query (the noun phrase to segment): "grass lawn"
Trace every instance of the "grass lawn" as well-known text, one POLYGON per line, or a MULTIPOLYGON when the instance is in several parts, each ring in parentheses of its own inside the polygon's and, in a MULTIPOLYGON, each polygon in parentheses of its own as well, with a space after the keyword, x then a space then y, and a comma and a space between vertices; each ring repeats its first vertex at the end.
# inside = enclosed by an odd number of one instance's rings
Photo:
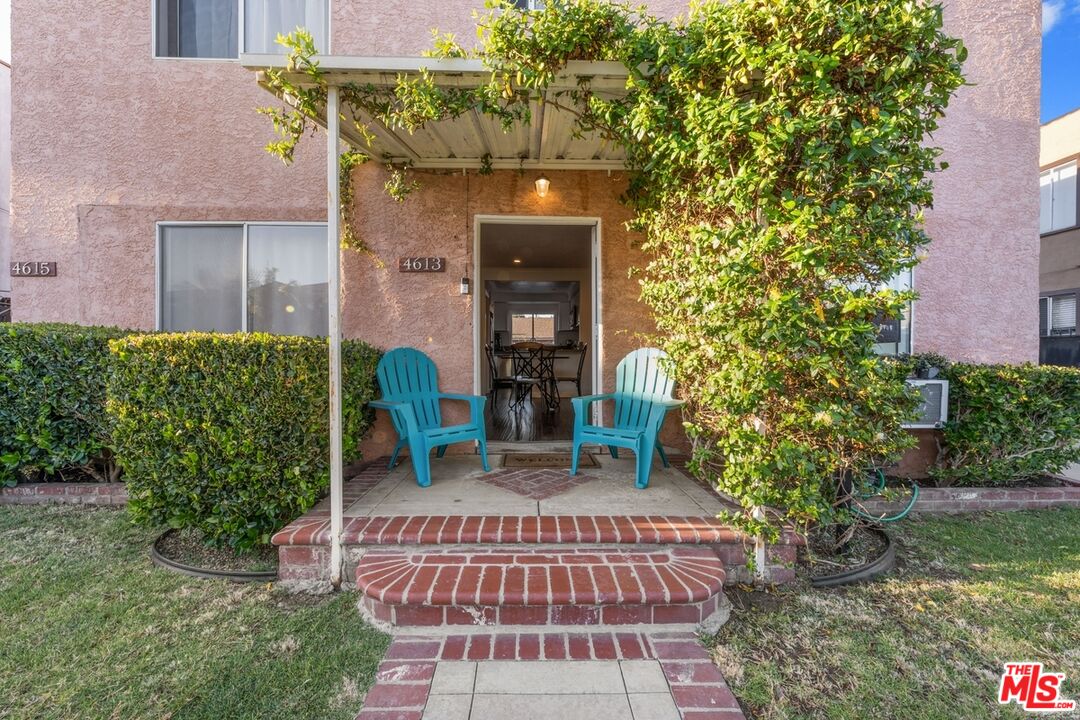
POLYGON ((156 533, 132 526, 123 510, 52 507, 0 507, 0 718, 208 718, 351 718, 357 713, 389 638, 361 623, 352 593, 321 597, 287 595, 264 585, 242 585, 186 578, 152 566, 147 552, 156 533))
MULTIPOLYGON (((1053 510, 1032 512, 988 514, 902 522, 892 528, 901 567, 892 577, 869 585, 823 590, 803 588, 775 593, 729 593, 737 609, 715 640, 714 657, 740 700, 753 718, 960 718, 1025 717, 1016 705, 996 705, 997 686, 1004 661, 1026 660, 1043 661, 1046 671, 1066 673, 1064 696, 1080 700, 1080 510, 1053 510)), ((1063 714, 1039 715, 1055 719, 1063 714)))

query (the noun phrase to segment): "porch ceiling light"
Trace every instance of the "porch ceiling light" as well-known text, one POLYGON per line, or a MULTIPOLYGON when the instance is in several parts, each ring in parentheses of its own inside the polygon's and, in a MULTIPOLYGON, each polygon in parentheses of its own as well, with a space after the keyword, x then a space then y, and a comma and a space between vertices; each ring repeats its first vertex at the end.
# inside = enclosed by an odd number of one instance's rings
POLYGON ((550 186, 550 180, 545 175, 541 174, 540 177, 535 180, 535 189, 538 197, 543 198, 547 196, 550 186))

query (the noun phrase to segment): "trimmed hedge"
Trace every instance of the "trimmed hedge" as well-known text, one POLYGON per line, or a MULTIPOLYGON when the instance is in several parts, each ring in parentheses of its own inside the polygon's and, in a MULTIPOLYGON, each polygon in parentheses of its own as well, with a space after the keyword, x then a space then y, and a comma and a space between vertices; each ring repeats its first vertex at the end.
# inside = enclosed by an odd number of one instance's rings
MULTIPOLYGON (((253 333, 232 335, 189 333, 135 336, 114 340, 110 345, 117 360, 108 388, 108 411, 114 421, 114 445, 125 472, 131 510, 138 521, 202 530, 210 542, 242 549, 269 542, 272 533, 310 508, 329 484, 327 340, 253 333)), ((372 417, 365 406, 375 395, 375 368, 381 353, 363 342, 343 342, 343 446, 346 463, 358 456, 358 444, 372 417)))
POLYGON ((1011 484, 1059 472, 1072 463, 1080 460, 1080 370, 1057 366, 953 364, 936 357, 929 360, 915 360, 924 364, 936 365, 950 382, 949 420, 943 430, 942 451, 930 474, 940 486, 978 486, 1011 484))
POLYGON ((63 478, 66 471, 81 471, 76 479, 85 480, 87 474, 100 481, 116 480, 117 469, 109 449, 109 430, 105 412, 106 379, 110 366, 109 340, 127 335, 130 331, 107 327, 87 327, 75 325, 15 323, 0 329, 0 485, 13 485, 19 481, 63 478))

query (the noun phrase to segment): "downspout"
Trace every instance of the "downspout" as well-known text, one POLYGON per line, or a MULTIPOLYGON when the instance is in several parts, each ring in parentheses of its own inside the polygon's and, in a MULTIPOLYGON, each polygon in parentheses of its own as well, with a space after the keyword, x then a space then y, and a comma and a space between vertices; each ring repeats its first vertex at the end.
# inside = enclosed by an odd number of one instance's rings
POLYGON ((330 84, 327 89, 327 224, 328 292, 329 396, 331 522, 330 527, 330 582, 335 589, 340 589, 342 582, 343 474, 341 383, 340 262, 340 217, 339 178, 340 174, 339 103, 339 88, 330 84))

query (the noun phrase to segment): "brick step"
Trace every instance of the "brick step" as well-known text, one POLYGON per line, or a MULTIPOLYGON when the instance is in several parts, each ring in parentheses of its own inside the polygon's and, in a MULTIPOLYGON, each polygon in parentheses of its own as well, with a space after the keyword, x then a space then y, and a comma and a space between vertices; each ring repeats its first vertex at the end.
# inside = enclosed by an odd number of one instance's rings
POLYGON ((725 570, 715 552, 707 547, 679 546, 650 549, 587 546, 546 550, 482 548, 451 551, 430 549, 369 551, 360 558, 356 572, 357 587, 363 596, 361 605, 372 620, 394 626, 487 625, 590 625, 695 624, 706 622, 726 604, 722 594, 725 570))
MULTIPOLYGON (((382 516, 345 518, 342 537, 344 545, 448 545, 471 544, 687 544, 691 545, 742 544, 745 536, 713 517, 697 516, 535 516, 474 516, 382 516)), ((329 512, 311 512, 274 535, 272 542, 277 546, 329 544, 329 512)), ((782 544, 793 542, 794 535, 785 534, 782 544)))

